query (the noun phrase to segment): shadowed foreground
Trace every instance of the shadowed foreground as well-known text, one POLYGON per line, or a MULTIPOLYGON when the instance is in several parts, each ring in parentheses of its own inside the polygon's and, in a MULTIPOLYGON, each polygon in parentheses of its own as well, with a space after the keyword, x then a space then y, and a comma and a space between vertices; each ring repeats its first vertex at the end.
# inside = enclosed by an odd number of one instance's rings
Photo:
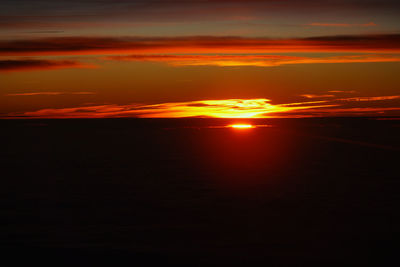
POLYGON ((238 130, 218 127, 237 121, 212 119, 165 119, 47 120, 0 120, 0 163, 2 175, 0 182, 0 266, 214 266, 357 266, 394 266, 400 263, 397 255, 399 227, 398 211, 400 202, 398 171, 399 135, 399 120, 323 119, 249 120, 254 124, 269 125, 261 128, 238 130))

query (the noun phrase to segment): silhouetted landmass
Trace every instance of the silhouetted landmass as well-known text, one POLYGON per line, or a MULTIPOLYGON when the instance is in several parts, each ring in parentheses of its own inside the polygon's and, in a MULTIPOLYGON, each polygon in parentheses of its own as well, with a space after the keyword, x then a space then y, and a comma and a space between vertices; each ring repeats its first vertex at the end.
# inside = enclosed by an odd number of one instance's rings
POLYGON ((270 119, 244 120, 256 124, 270 126, 246 130, 237 130, 220 127, 239 120, 205 119, 138 119, 0 120, 0 230, 0 266, 255 266, 395 266, 399 264, 398 247, 400 195, 399 188, 399 152, 400 120, 379 120, 367 118, 330 118, 326 119, 270 119))

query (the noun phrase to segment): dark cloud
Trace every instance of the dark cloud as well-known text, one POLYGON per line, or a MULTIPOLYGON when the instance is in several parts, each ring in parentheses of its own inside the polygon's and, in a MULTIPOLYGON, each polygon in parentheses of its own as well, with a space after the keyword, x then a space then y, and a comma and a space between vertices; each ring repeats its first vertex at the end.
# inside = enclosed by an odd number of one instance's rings
POLYGON ((134 8, 139 11, 160 9, 162 8, 166 9, 179 7, 183 8, 196 7, 228 6, 239 7, 260 7, 280 9, 288 9, 301 7, 308 8, 322 9, 327 8, 356 8, 360 9, 371 8, 391 8, 400 6, 399 2, 395 0, 326 0, 322 2, 319 0, 304 0, 300 1, 296 0, 211 0, 213 1, 205 0, 82 0, 78 1, 64 0, 55 1, 49 0, 37 1, 33 2, 30 0, 3 0, 3 5, 7 8, 18 7, 24 9, 34 5, 41 7, 35 11, 51 10, 61 6, 65 8, 64 13, 70 10, 74 10, 79 8, 86 11, 93 10, 97 11, 106 8, 112 8, 116 9, 121 8, 129 9, 134 8))
POLYGON ((26 59, 19 59, 17 60, 0 60, 0 72, 11 71, 16 71, 39 70, 49 70, 53 69, 72 68, 86 68, 92 66, 86 65, 76 61, 62 60, 58 61, 54 60, 48 60, 26 59))
POLYGON ((23 54, 27 55, 42 54, 61 54, 65 53, 80 54, 94 54, 109 53, 116 54, 124 52, 171 53, 227 53, 236 52, 257 53, 262 52, 266 53, 271 52, 298 52, 349 51, 353 52, 374 51, 400 51, 400 34, 383 34, 381 35, 363 35, 341 36, 317 37, 301 39, 279 39, 257 38, 225 37, 214 37, 210 36, 196 37, 173 37, 169 38, 155 37, 144 38, 140 37, 105 38, 99 37, 61 37, 19 40, 0 41, 0 54, 7 55, 14 55, 23 54))
POLYGON ((328 12, 334 12, 346 10, 364 10, 378 12, 384 11, 384 13, 400 11, 400 2, 391 0, 327 0, 323 1, 317 0, 217 0, 210 1, 204 0, 121 0, 114 1, 110 0, 95 0, 73 1, 61 0, 57 1, 45 0, 41 1, 23 0, 3 0, 0 15, 0 24, 13 22, 28 21, 33 22, 42 21, 87 21, 110 19, 128 19, 132 21, 180 21, 214 19, 221 20, 241 16, 256 16, 260 17, 270 15, 279 12, 283 14, 313 13, 328 12))

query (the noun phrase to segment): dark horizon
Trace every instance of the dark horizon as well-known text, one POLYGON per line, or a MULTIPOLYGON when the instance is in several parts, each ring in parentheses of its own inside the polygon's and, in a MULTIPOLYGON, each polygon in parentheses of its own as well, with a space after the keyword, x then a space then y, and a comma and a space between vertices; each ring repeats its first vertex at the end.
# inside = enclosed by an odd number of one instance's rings
POLYGON ((399 120, 381 120, 361 118, 312 118, 308 119, 264 119, 242 120, 208 119, 118 119, 0 120, 1 134, 0 164, 3 176, 0 188, 2 208, 0 214, 1 221, 0 244, 3 266, 23 266, 33 263, 43 266, 251 266, 336 266, 341 265, 386 266, 398 262, 396 240, 399 222, 396 215, 399 208, 397 158, 400 147, 399 138, 399 120), (247 129, 226 128, 230 123, 245 123, 269 126, 247 129))

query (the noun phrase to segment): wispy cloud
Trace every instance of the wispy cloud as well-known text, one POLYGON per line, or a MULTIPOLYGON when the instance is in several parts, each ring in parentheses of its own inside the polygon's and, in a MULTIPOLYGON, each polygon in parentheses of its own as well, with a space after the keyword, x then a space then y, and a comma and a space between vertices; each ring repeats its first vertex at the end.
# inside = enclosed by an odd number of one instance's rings
POLYGON ((102 105, 75 107, 71 108, 51 109, 44 109, 36 111, 17 114, 10 114, 10 117, 51 118, 97 118, 120 117, 157 118, 205 117, 230 118, 249 118, 268 117, 269 114, 280 112, 286 112, 296 110, 302 110, 323 107, 329 107, 333 105, 315 105, 317 104, 302 105, 296 104, 292 106, 270 104, 270 100, 266 99, 228 99, 226 100, 207 100, 183 102, 178 102, 164 103, 149 105, 138 104, 124 105, 102 105))
POLYGON ((337 117, 348 116, 355 117, 359 116, 364 117, 371 117, 394 116, 399 116, 400 112, 400 107, 352 107, 342 108, 338 105, 336 106, 328 107, 324 108, 320 108, 313 110, 301 111, 296 111, 296 110, 284 113, 277 113, 273 114, 273 117, 282 118, 292 117, 293 118, 318 117, 337 117))
MULTIPOLYGON (((315 101, 323 103, 326 105, 333 105, 331 106, 324 106, 315 109, 299 110, 291 110, 287 112, 275 113, 274 116, 281 117, 316 117, 351 116, 400 116, 400 95, 395 95, 391 96, 358 97, 336 98, 330 98, 325 100, 315 101)), ((285 105, 291 105, 290 103, 285 105)))
POLYGON ((53 109, 44 109, 31 112, 17 113, 9 114, 8 117, 49 118, 99 118, 122 117, 157 118, 207 117, 228 118, 257 118, 280 117, 302 117, 325 116, 340 116, 344 115, 355 116, 378 115, 385 114, 388 112, 398 112, 400 109, 396 102, 389 106, 387 102, 400 99, 400 96, 378 96, 371 97, 346 98, 278 104, 272 104, 270 100, 266 99, 236 99, 214 100, 205 100, 182 102, 172 102, 156 104, 102 105, 83 106, 77 107, 53 109), (370 101, 375 101, 375 104, 369 105, 370 101), (381 104, 378 102, 385 102, 381 104))
POLYGON ((297 52, 400 52, 400 34, 382 34, 380 35, 358 35, 336 36, 324 36, 308 38, 288 39, 251 38, 206 36, 200 37, 125 37, 121 38, 113 37, 60 37, 19 40, 0 41, 0 55, 54 55, 77 54, 115 54, 144 53, 148 54, 161 53, 190 53, 194 54, 209 53, 243 53, 297 52))
POLYGON ((218 66, 222 67, 239 66, 246 66, 269 67, 284 65, 301 64, 312 64, 347 63, 358 63, 381 62, 400 62, 400 55, 383 55, 371 54, 352 56, 322 57, 305 57, 293 56, 271 55, 146 55, 140 55, 135 55, 111 56, 104 58, 108 60, 129 61, 154 62, 159 62, 168 64, 172 66, 218 66))
POLYGON ((290 64, 290 62, 305 60, 307 58, 301 57, 272 55, 271 55, 129 55, 125 56, 112 56, 105 58, 109 60, 126 61, 158 62, 165 63, 174 66, 276 66, 286 64, 290 64))
POLYGON ((373 27, 378 25, 373 22, 372 22, 361 24, 342 23, 323 23, 315 22, 313 23, 305 24, 305 26, 309 26, 326 27, 373 27))
POLYGON ((334 97, 334 95, 324 94, 324 95, 308 94, 304 94, 300 95, 300 96, 311 99, 316 98, 329 98, 334 97))
POLYGON ((94 92, 86 92, 82 91, 84 92, 35 92, 17 93, 13 93, 5 94, 5 96, 37 96, 44 95, 48 96, 55 95, 90 95, 97 94, 94 92))
POLYGON ((14 59, 10 60, 0 60, 0 72, 10 72, 23 71, 46 70, 62 69, 69 68, 94 68, 95 66, 87 64, 82 63, 77 61, 65 60, 52 60, 30 59, 14 59))
POLYGON ((400 99, 400 95, 396 95, 394 96, 386 96, 368 97, 361 97, 343 98, 337 100, 342 101, 359 101, 363 102, 370 101, 378 101, 389 100, 393 100, 400 99))
POLYGON ((331 90, 327 92, 332 93, 347 94, 352 94, 357 92, 353 90, 331 90))

